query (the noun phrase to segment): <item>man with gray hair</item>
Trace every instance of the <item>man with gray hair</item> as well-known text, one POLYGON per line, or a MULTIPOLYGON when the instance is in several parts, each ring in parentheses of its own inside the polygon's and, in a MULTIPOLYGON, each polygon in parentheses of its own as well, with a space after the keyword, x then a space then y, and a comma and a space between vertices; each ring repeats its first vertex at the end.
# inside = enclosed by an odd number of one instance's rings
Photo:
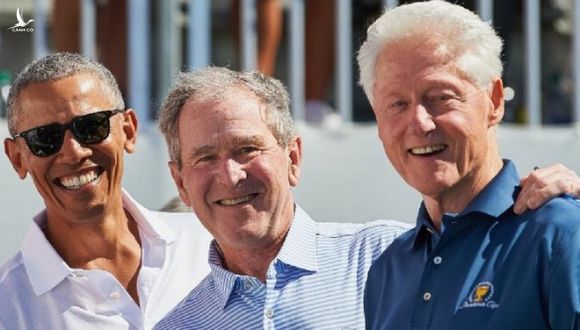
POLYGON ((30 226, 20 251, 0 268, 0 329, 149 329, 181 300, 208 273, 205 252, 211 239, 206 230, 191 218, 191 214, 168 214, 149 211, 135 201, 121 187, 125 152, 134 152, 137 132, 137 119, 133 109, 126 109, 117 84, 110 72, 100 64, 77 54, 60 53, 50 55, 33 62, 18 75, 8 96, 8 124, 11 137, 4 140, 5 151, 18 176, 24 180, 29 173, 45 204, 45 209, 36 216, 30 226))
POLYGON ((371 267, 365 291, 364 305, 367 329, 580 329, 580 203, 568 195, 553 199, 537 209, 515 214, 514 202, 520 191, 518 174, 513 163, 500 157, 496 140, 496 128, 504 113, 501 53, 502 42, 490 25, 465 8, 443 1, 428 1, 404 5, 387 11, 369 28, 367 39, 361 47, 358 57, 362 84, 376 116, 379 134, 388 158, 402 177, 423 196, 415 228, 399 237, 371 267))
POLYGON ((159 124, 168 144, 171 159, 169 166, 182 200, 193 209, 203 224, 215 238, 210 247, 209 258, 211 273, 155 328, 160 329, 259 329, 264 328, 297 329, 359 329, 364 327, 362 300, 367 271, 371 264, 397 236, 407 229, 408 225, 392 221, 378 221, 362 224, 317 223, 294 201, 291 189, 298 184, 302 159, 302 141, 295 131, 290 112, 289 98, 283 85, 278 81, 255 72, 240 73, 224 68, 209 67, 193 73, 181 73, 162 107, 159 124))
POLYGON ((194 73, 181 73, 163 105, 159 125, 167 141, 171 159, 169 166, 182 200, 191 207, 215 239, 210 248, 209 259, 211 272, 168 317, 161 321, 156 328, 161 329, 305 328, 330 329, 343 327, 358 328, 364 326, 362 296, 367 268, 395 237, 408 229, 408 225, 391 221, 379 221, 366 224, 338 224, 314 222, 294 201, 291 188, 298 184, 302 159, 302 141, 296 134, 290 112, 289 97, 284 87, 279 81, 256 72, 240 73, 224 68, 210 67, 194 73))

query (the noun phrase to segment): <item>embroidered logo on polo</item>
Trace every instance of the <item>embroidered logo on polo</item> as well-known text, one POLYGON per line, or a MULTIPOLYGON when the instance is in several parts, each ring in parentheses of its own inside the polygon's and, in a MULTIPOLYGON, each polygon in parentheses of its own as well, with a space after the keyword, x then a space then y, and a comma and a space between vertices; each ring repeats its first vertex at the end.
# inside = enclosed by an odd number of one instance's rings
POLYGON ((486 282, 481 282, 475 286, 468 296, 467 300, 462 303, 459 307, 459 309, 478 307, 483 307, 493 309, 498 308, 499 304, 492 300, 491 299, 494 293, 494 287, 492 283, 485 281, 486 282))

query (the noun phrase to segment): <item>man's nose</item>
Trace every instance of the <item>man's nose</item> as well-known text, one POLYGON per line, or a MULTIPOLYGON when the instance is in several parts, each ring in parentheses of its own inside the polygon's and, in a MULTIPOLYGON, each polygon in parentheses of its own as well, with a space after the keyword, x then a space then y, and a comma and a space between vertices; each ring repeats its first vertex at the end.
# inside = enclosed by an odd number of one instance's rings
POLYGON ((82 160, 88 157, 92 154, 92 149, 85 146, 78 142, 70 130, 66 130, 61 149, 58 153, 58 159, 64 163, 77 164, 82 160))
POLYGON ((418 134, 426 134, 434 130, 436 126, 432 116, 427 107, 423 104, 419 103, 414 107, 413 112, 412 125, 418 134))
POLYGON ((244 168, 244 166, 234 159, 230 158, 221 160, 218 171, 218 179, 220 183, 226 186, 233 187, 239 184, 239 183, 247 178, 247 174, 244 168))

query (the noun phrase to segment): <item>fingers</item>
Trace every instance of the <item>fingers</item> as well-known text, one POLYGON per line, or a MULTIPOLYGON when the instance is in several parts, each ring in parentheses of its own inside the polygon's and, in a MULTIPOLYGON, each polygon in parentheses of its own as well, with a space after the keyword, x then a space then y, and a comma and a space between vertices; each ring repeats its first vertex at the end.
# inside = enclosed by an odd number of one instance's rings
POLYGON ((519 215, 529 209, 534 209, 539 207, 551 199, 563 194, 567 193, 576 197, 580 196, 580 179, 575 172, 560 164, 556 164, 549 167, 535 170, 520 180, 522 188, 514 206, 514 212, 519 215))

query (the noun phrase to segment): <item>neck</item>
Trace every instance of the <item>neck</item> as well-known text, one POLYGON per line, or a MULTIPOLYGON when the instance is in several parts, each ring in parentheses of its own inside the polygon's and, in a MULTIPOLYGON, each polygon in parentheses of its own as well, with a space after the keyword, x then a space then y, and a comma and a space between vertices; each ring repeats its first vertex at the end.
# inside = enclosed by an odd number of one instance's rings
POLYGON ((257 278, 263 283, 265 283, 267 271, 271 263, 277 256, 281 248, 283 241, 263 248, 251 249, 237 249, 221 248, 223 260, 223 267, 236 274, 250 276, 257 278))
POLYGON ((440 232, 443 215, 447 213, 461 213, 469 204, 487 185, 499 172, 503 166, 503 162, 498 155, 477 170, 462 178, 450 188, 441 193, 433 195, 423 195, 425 206, 430 217, 437 231, 440 232))
POLYGON ((47 226, 44 230, 45 236, 66 263, 72 268, 77 268, 89 270, 96 269, 107 271, 113 275, 125 288, 137 304, 139 303, 136 285, 136 280, 141 264, 141 245, 137 223, 130 214, 125 212, 121 202, 118 207, 108 210, 102 216, 83 223, 76 223, 53 217, 47 209, 47 226))
POLYGON ((54 248, 71 267, 85 268, 84 266, 101 257, 110 258, 115 258, 115 255, 133 243, 138 241, 138 231, 136 223, 130 215, 126 214, 122 208, 113 212, 109 212, 98 219, 93 219, 89 222, 83 223, 75 223, 54 219, 48 214, 48 222, 45 231, 45 235, 54 248))

